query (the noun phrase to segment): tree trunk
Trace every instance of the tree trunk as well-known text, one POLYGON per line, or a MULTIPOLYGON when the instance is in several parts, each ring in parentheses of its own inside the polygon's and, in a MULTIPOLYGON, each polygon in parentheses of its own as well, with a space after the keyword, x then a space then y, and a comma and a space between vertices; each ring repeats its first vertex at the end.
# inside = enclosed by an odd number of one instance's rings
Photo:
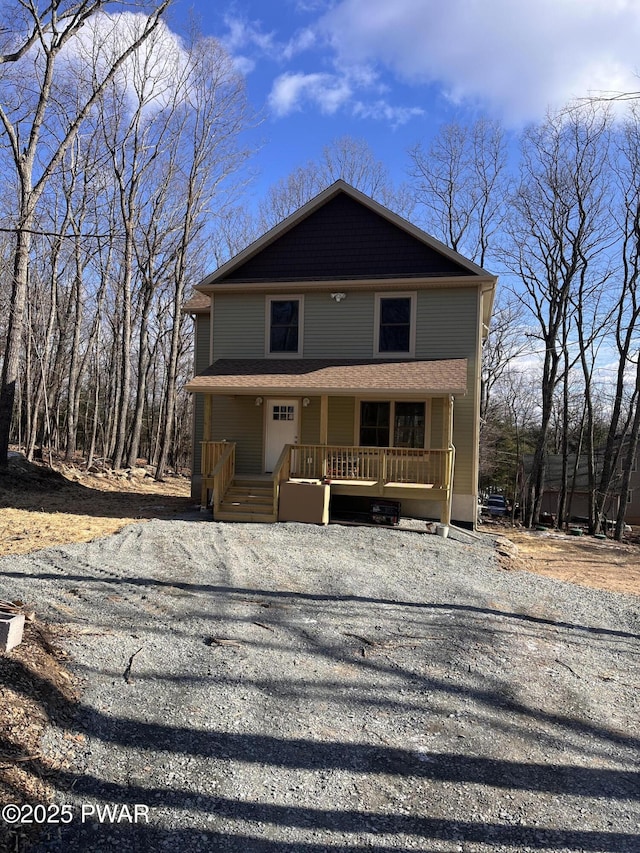
POLYGON ((31 237, 30 230, 33 224, 33 216, 27 216, 23 220, 16 236, 16 243, 12 289, 7 338, 0 385, 0 467, 6 468, 8 464, 8 453, 17 381, 18 381, 26 299, 31 237))

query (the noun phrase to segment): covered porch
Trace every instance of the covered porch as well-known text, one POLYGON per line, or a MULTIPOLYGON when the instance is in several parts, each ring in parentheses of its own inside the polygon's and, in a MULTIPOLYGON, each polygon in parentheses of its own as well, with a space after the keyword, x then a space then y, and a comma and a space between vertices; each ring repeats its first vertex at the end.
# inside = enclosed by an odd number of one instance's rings
POLYGON ((282 483, 300 481, 327 484, 334 495, 402 501, 405 506, 420 506, 421 517, 439 518, 444 524, 450 523, 455 459, 453 440, 454 395, 466 393, 466 359, 442 361, 381 362, 307 361, 218 362, 191 382, 187 388, 198 393, 202 415, 200 450, 200 505, 211 506, 217 520, 275 521, 278 517, 279 491, 282 483))

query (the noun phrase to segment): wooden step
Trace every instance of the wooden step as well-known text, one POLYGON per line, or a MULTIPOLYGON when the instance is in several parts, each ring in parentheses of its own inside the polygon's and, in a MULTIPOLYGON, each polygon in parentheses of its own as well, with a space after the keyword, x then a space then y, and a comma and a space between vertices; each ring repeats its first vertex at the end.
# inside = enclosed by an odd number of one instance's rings
POLYGON ((274 510, 273 503, 273 487, 270 482, 263 480, 242 480, 234 479, 225 494, 214 520, 227 521, 265 523, 274 523, 277 519, 277 514, 274 510))
POLYGON ((251 501, 238 501, 225 498, 220 505, 220 511, 234 511, 250 513, 254 512, 265 513, 273 513, 273 507, 272 502, 267 503, 263 503, 251 501))
POLYGON ((214 520, 217 521, 227 521, 245 523, 275 523, 278 517, 274 514, 269 514, 262 512, 248 512, 238 511, 238 507, 230 511, 224 510, 221 507, 214 520))
POLYGON ((257 490, 243 489, 231 486, 226 492, 223 499, 226 502, 231 500, 244 502, 248 501, 252 502, 269 503, 273 503, 273 489, 259 491, 257 490))
POLYGON ((233 487, 245 488, 272 489, 273 485, 272 480, 260 479, 248 479, 234 478, 231 485, 233 487))

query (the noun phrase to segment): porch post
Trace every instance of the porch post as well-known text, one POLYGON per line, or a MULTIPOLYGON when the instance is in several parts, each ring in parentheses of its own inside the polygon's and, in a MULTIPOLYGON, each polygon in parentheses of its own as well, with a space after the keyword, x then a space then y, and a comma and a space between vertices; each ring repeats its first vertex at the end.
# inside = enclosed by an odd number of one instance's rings
POLYGON ((323 394, 320 398, 320 430, 319 439, 321 445, 326 445, 328 442, 328 396, 323 394))
POLYGON ((203 436, 203 440, 207 441, 211 441, 212 433, 212 394, 206 394, 204 400, 203 436))
POLYGON ((453 490, 454 464, 453 443, 453 397, 449 395, 444 399, 443 414, 443 427, 444 445, 450 454, 446 461, 447 475, 446 479, 447 483, 447 495, 446 500, 442 502, 441 509, 441 523, 447 525, 451 523, 451 513, 453 490))
MULTIPOLYGON (((320 421, 319 438, 320 444, 326 447, 328 440, 328 395, 321 395, 320 400, 320 421)), ((327 476, 327 453, 325 449, 322 453, 321 466, 321 475, 323 479, 327 476)))
MULTIPOLYGON (((206 448, 201 445, 201 459, 200 463, 201 485, 201 496, 200 503, 201 507, 206 507, 208 500, 208 483, 207 478, 210 472, 210 470, 204 470, 210 459, 210 448, 206 448)), ((212 433, 212 394, 204 394, 203 430, 202 437, 203 442, 210 442, 212 433)))

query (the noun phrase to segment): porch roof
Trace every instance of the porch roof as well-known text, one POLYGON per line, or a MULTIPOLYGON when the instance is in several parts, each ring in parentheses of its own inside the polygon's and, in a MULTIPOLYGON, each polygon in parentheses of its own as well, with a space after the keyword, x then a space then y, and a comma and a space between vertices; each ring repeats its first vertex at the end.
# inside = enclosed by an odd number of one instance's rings
POLYGON ((189 382, 186 387, 188 391, 212 394, 325 394, 343 396, 365 393, 400 396, 465 394, 467 389, 467 359, 397 361, 393 360, 297 359, 220 359, 189 382))

